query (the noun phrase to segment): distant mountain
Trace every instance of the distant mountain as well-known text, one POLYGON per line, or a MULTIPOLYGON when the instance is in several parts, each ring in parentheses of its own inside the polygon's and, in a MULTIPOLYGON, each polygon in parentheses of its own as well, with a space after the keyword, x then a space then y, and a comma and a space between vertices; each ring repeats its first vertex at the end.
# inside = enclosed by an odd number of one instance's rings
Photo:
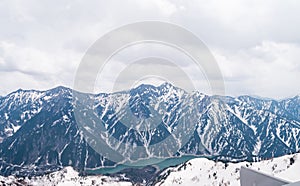
MULTIPOLYGON (((93 145, 93 139, 86 135, 83 130, 94 131, 103 125, 112 139, 118 143, 106 140, 107 136, 98 136, 108 142, 113 150, 117 151, 129 144, 140 148, 142 154, 148 157, 155 157, 167 154, 176 155, 194 155, 205 156, 224 161, 258 161, 297 152, 300 150, 300 100, 299 96, 279 101, 254 98, 250 96, 231 97, 225 96, 209 96, 197 92, 189 93, 168 83, 157 87, 150 85, 141 85, 130 90, 108 94, 83 94, 64 87, 58 87, 47 91, 19 90, 0 98, 0 136, 2 143, 0 143, 0 174, 5 175, 40 175, 60 169, 66 166, 71 166, 81 172, 88 169, 112 165, 116 163, 111 159, 105 159, 93 145), (79 101, 82 97, 92 102, 91 106, 79 101), (82 114, 83 118, 76 117, 76 113, 82 114), (133 115, 135 119, 127 116, 133 115), (157 144, 161 148, 155 148, 157 144), (99 124, 99 119, 103 122, 99 124), (153 126, 153 122, 158 124, 153 126)), ((130 151, 126 152, 126 156, 135 155, 130 151)))
POLYGON ((111 165, 114 163, 104 159, 87 144, 82 135, 78 129, 73 113, 72 98, 72 90, 62 87, 58 87, 47 91, 42 92, 38 91, 28 91, 18 90, 1 99, 1 103, 0 116, 6 115, 7 120, 1 118, 2 138, 4 139, 0 146, 1 173, 4 175, 16 174, 25 175, 39 175, 59 169, 64 166, 72 166, 79 170, 83 170, 84 167, 98 167, 106 165, 111 165))

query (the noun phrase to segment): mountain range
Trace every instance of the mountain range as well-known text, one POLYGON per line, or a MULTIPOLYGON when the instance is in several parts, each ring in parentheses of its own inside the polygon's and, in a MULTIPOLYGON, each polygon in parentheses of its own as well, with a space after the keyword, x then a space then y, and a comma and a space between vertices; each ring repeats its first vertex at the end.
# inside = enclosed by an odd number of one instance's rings
POLYGON ((300 148, 300 95, 282 100, 264 99, 248 96, 231 97, 227 96, 209 96, 196 91, 189 93, 168 83, 159 86, 141 85, 132 89, 120 92, 95 94, 81 93, 65 87, 58 87, 46 91, 28 90, 18 90, 0 98, 0 175, 30 176, 43 175, 70 166, 81 173, 90 170, 114 165, 118 163, 115 157, 109 157, 101 147, 95 145, 95 138, 107 142, 109 148, 121 154, 129 160, 135 160, 139 158, 170 157, 189 155, 209 157, 215 160, 220 160, 224 162, 257 161, 299 152, 300 148), (93 136, 101 127, 105 129, 105 135, 93 136), (136 156, 134 150, 138 150, 140 156, 136 156), (133 147, 128 150, 128 145, 133 147))

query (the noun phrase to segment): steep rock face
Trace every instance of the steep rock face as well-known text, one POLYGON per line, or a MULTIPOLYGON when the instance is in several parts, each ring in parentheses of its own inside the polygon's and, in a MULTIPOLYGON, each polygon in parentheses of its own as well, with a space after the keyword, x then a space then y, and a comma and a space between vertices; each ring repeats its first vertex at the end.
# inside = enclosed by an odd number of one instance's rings
POLYGON ((255 160, 254 157, 267 158, 284 155, 290 153, 299 151, 300 134, 299 127, 299 119, 295 115, 295 110, 299 109, 299 101, 298 103, 298 107, 284 107, 282 103, 289 101, 285 100, 280 102, 257 99, 247 96, 236 98, 224 97, 222 98, 218 97, 217 100, 211 101, 211 105, 207 111, 200 117, 201 121, 198 125, 198 135, 202 142, 205 143, 210 152, 214 152, 223 156, 228 156, 232 159, 234 158, 241 159, 245 158, 249 160, 255 160))
POLYGON ((10 136, 18 130, 26 121, 31 119, 31 117, 38 113, 40 111, 42 103, 38 101, 42 93, 37 91, 27 91, 19 90, 10 94, 5 97, 0 97, 0 139, 3 139, 10 136))
POLYGON ((110 144, 110 147, 117 151, 121 144, 128 144, 140 147, 147 157, 152 157, 171 151, 175 155, 203 155, 226 161, 240 161, 244 160, 255 161, 279 156, 300 151, 300 101, 299 96, 279 101, 254 98, 249 96, 241 96, 236 98, 219 96, 208 96, 198 92, 188 93, 170 84, 166 83, 160 86, 142 85, 131 90, 109 94, 75 94, 71 89, 60 87, 46 91, 19 90, 4 97, 0 97, 0 137, 3 141, 0 145, 1 174, 35 175, 53 171, 65 166, 71 166, 81 171, 90 168, 100 167, 115 164, 113 162, 104 158, 90 146, 83 133, 78 122, 86 124, 90 129, 95 130, 102 124, 107 131, 107 135, 120 142, 117 144, 106 140, 107 136, 98 136, 110 144), (76 95, 88 97, 93 103, 87 106, 83 103, 78 102, 76 95), (173 141, 160 148, 153 148, 157 144, 168 140, 173 141), (76 118, 74 109, 86 117, 76 118), (99 124, 99 119, 103 122, 99 124), (91 113, 86 112, 90 109, 91 113))
MULTIPOLYGON (((69 89, 58 87, 59 88, 44 92, 42 96, 32 100, 32 97, 26 97, 30 100, 25 100, 23 104, 28 104, 29 109, 38 103, 41 105, 39 112, 29 116, 30 119, 25 119, 20 123, 21 127, 10 137, 6 138, 0 145, 1 172, 5 175, 15 174, 24 175, 38 175, 43 174, 46 172, 56 170, 64 166, 72 166, 79 170, 82 170, 86 167, 93 168, 112 164, 112 162, 103 158, 88 145, 79 131, 73 114, 72 97, 72 91, 69 89)), ((16 95, 21 95, 23 94, 17 91, 16 95)), ((26 109, 23 113, 29 113, 26 109)), ((33 90, 31 93, 36 94, 33 90)))

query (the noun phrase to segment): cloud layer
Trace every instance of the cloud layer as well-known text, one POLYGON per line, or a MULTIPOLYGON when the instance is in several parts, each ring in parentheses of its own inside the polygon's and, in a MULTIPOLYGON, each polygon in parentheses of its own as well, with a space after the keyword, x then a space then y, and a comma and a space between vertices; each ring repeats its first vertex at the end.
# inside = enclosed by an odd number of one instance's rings
MULTIPOLYGON (((133 22, 149 20, 167 21, 185 27, 205 42, 214 55, 224 76, 227 95, 253 94, 267 97, 282 98, 300 94, 300 87, 298 82, 300 78, 300 68, 299 64, 300 50, 300 14, 298 10, 300 2, 295 0, 282 1, 278 0, 255 1, 251 0, 237 1, 232 0, 222 2, 214 0, 210 1, 196 0, 187 1, 181 0, 139 0, 119 1, 91 1, 87 2, 82 0, 45 1, 31 0, 26 1, 10 0, 0 1, 0 22, 1 26, 0 33, 0 95, 4 95, 19 88, 30 89, 47 89, 59 85, 72 87, 75 73, 82 57, 89 47, 104 34, 117 27, 133 22)), ((208 89, 198 90, 206 93, 208 89)))

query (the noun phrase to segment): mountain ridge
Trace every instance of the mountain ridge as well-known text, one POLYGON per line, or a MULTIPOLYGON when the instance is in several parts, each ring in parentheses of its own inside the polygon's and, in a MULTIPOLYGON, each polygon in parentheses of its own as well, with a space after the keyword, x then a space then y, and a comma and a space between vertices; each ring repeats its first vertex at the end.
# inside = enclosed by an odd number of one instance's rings
MULTIPOLYGON (((185 90, 179 87, 177 87, 172 84, 168 82, 164 82, 157 86, 150 84, 143 83, 138 85, 138 86, 123 90, 114 92, 98 92, 94 93, 90 92, 84 92, 77 90, 73 89, 70 87, 62 85, 58 85, 51 88, 42 90, 36 89, 28 89, 20 88, 10 92, 4 95, 0 95, 0 98, 6 97, 10 94, 15 93, 20 91, 24 91, 28 92, 33 91, 40 92, 44 92, 57 89, 63 89, 68 90, 75 91, 79 93, 88 94, 95 94, 93 95, 102 94, 111 94, 125 92, 135 89, 141 86, 141 87, 146 86, 153 87, 157 88, 165 86, 171 86, 185 91, 185 90)), ((210 95, 200 91, 201 90, 194 90, 196 91, 192 91, 192 93, 198 93, 203 94, 209 96, 221 96, 235 98, 246 96, 262 100, 271 101, 283 101, 288 99, 295 98, 299 99, 300 97, 300 93, 298 94, 287 97, 281 98, 276 98, 260 96, 255 94, 243 94, 234 96, 232 95, 210 95)))
MULTIPOLYGON (((190 94, 185 91, 168 83, 156 87, 152 85, 141 85, 130 90, 112 93, 87 94, 92 96, 94 101, 93 108, 98 116, 107 124, 106 128, 110 134, 124 143, 139 144, 154 155, 160 152, 150 147, 170 136, 179 142, 173 154, 186 154, 214 156, 223 161, 257 161, 296 152, 300 150, 300 116, 298 96, 280 101, 272 100, 262 100, 248 96, 233 97, 227 96, 211 96, 196 92, 190 94), (146 118, 154 118, 153 112, 161 113, 162 124, 155 128, 150 128, 140 123, 134 123, 113 125, 114 122, 128 121, 127 115, 133 113, 139 121, 146 118), (188 124, 194 128, 182 128, 186 131, 178 131, 177 135, 172 136, 176 128, 188 124), (186 141, 179 137, 185 135, 189 130, 191 135, 186 141), (144 127, 144 132, 137 131, 136 128, 144 127), (125 109, 129 103, 129 110, 125 109)), ((46 91, 19 90, 0 98, 0 136, 3 141, 0 145, 1 174, 6 175, 14 174, 33 175, 42 174, 48 171, 53 171, 66 166, 71 166, 81 171, 91 168, 111 165, 115 163, 103 157, 91 147, 78 126, 78 122, 74 115, 74 109, 80 109, 74 100, 74 93, 72 89, 60 86, 46 91)))

